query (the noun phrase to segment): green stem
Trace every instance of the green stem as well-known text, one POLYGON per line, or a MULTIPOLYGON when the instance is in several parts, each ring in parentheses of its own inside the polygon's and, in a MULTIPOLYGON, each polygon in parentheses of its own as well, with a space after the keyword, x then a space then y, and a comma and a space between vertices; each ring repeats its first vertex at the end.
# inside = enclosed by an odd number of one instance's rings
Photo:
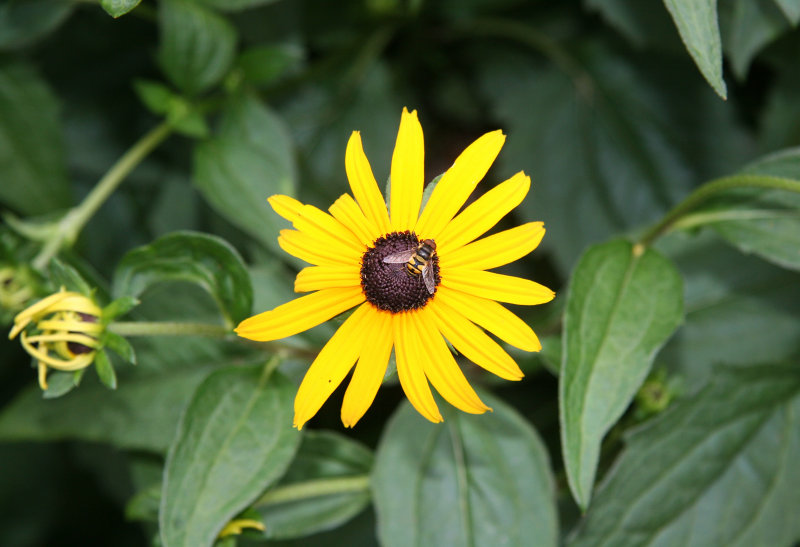
POLYGON ((191 335, 223 338, 232 334, 232 330, 225 326, 205 323, 173 322, 144 322, 137 321, 133 322, 114 322, 108 325, 108 329, 116 334, 127 337, 132 336, 184 336, 191 335))
POLYGON ((777 189, 800 193, 800 182, 791 179, 761 175, 736 175, 715 180, 705 184, 694 191, 685 199, 670 211, 656 224, 652 227, 641 237, 637 246, 641 248, 651 245, 654 240, 663 235, 679 224, 680 220, 714 194, 737 188, 754 188, 777 189))
POLYGON ((45 245, 33 261, 33 266, 37 269, 42 270, 65 244, 72 244, 85 225, 125 178, 151 151, 168 137, 172 129, 165 121, 151 130, 132 146, 106 173, 92 190, 79 205, 70 210, 62 219, 53 237, 45 245))
POLYGON ((370 475, 359 475, 359 476, 339 478, 313 480, 279 487, 272 489, 267 492, 253 504, 253 507, 267 506, 330 495, 354 492, 369 492, 370 475))

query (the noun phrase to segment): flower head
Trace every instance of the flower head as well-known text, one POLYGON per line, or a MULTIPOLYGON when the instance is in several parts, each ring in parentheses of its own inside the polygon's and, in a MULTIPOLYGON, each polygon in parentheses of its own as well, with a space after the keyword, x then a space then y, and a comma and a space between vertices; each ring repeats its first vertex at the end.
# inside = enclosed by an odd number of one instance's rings
POLYGON ((102 311, 92 299, 79 293, 69 292, 63 289, 41 300, 19 313, 14 320, 14 325, 9 335, 9 340, 21 333, 20 339, 23 347, 37 361, 40 385, 43 390, 47 389, 47 368, 65 371, 77 371, 89 366, 94 360, 99 344, 99 338, 104 328, 100 321, 102 311))
POLYGON ((545 232, 542 222, 532 222, 479 239, 526 197, 531 179, 521 171, 460 210, 496 158, 506 138, 500 130, 487 133, 471 144, 442 176, 421 213, 424 178, 423 132, 415 112, 404 109, 391 164, 388 212, 365 154, 359 132, 352 133, 345 155, 345 168, 354 198, 344 193, 326 212, 281 194, 268 199, 274 210, 293 224, 294 230, 282 230, 278 241, 283 250, 313 265, 298 272, 294 290, 311 293, 243 321, 235 331, 241 336, 258 342, 279 339, 307 330, 349 309, 357 307, 323 348, 306 374, 295 399, 295 426, 301 428, 318 410, 355 365, 340 413, 345 426, 353 427, 371 405, 383 380, 392 348, 395 352, 399 381, 413 407, 433 423, 443 421, 428 382, 452 405, 471 414, 489 410, 470 386, 445 341, 474 363, 507 380, 519 380, 523 375, 515 361, 484 329, 511 345, 530 352, 542 349, 534 330, 498 302, 531 305, 552 301, 553 291, 533 281, 487 271, 521 258, 537 247, 545 232))
POLYGON ((26 302, 34 296, 33 280, 33 276, 27 268, 6 264, 0 264, 0 310, 8 310, 17 311, 23 308, 26 302))

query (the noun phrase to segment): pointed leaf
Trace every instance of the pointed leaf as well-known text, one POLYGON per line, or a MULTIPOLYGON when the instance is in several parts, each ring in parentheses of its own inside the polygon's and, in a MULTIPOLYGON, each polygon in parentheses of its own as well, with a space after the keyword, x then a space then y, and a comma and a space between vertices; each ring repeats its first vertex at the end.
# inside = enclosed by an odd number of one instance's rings
POLYGON ((472 415, 450 412, 442 425, 425 421, 407 402, 399 408, 385 430, 377 451, 373 482, 374 501, 377 514, 379 541, 386 547, 413 545, 419 546, 514 545, 557 545, 558 531, 553 482, 546 449, 530 424, 504 403, 488 394, 481 394, 481 398, 495 410, 491 413, 472 415))
POLYGON ((568 546, 612 545, 673 545, 696 546, 720 545, 746 547, 754 545, 792 545, 800 535, 800 524, 793 509, 800 506, 800 465, 800 375, 796 366, 760 365, 737 369, 717 368, 713 381, 694 397, 677 403, 661 416, 629 436, 625 451, 598 492, 589 511, 568 546))
POLYGON ((165 547, 211 545, 222 528, 238 513, 251 504, 260 493, 282 476, 292 459, 301 439, 301 434, 292 428, 292 403, 295 387, 280 374, 262 365, 246 367, 229 367, 213 373, 199 386, 183 417, 166 462, 159 520, 161 541, 165 547))
POLYGON ((103 384, 114 391, 117 387, 117 381, 115 372, 108 356, 105 351, 101 349, 96 353, 94 363, 98 376, 103 384))
POLYGON ((567 476, 573 496, 582 508, 588 507, 595 478, 602 438, 623 413, 649 372, 655 353, 672 334, 682 319, 682 280, 675 267, 663 256, 650 248, 637 257, 630 242, 619 240, 591 247, 580 260, 573 273, 565 310, 562 365, 560 370, 559 395, 562 446, 567 476))
POLYGON ((123 337, 113 332, 107 330, 102 334, 101 342, 103 347, 110 349, 126 361, 135 365, 136 363, 136 356, 132 345, 123 337))
POLYGON ((133 10, 142 0, 101 0, 101 5, 106 12, 113 17, 117 18, 133 10))

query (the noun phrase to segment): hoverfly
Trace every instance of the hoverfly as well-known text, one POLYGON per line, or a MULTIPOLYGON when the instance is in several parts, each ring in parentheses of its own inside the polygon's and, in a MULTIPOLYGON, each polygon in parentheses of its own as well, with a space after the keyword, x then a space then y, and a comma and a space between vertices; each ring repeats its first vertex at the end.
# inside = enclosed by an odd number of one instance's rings
POLYGON ((388 263, 405 263, 405 269, 408 274, 414 276, 422 275, 425 286, 430 294, 434 294, 435 288, 434 268, 430 267, 430 263, 436 251, 436 243, 431 239, 425 239, 420 243, 418 247, 405 251, 395 253, 383 258, 383 262, 388 263))

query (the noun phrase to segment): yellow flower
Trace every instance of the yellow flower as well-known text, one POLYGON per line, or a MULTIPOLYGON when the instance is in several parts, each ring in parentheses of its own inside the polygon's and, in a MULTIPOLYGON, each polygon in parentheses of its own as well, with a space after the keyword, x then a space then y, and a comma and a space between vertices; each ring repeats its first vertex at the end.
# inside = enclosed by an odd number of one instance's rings
POLYGON ((251 528, 264 532, 266 528, 262 522, 252 519, 234 519, 225 526, 219 533, 218 537, 221 538, 232 535, 238 535, 242 533, 244 528, 251 528))
POLYGON ((470 386, 444 340, 449 341, 462 355, 490 372, 509 380, 519 380, 523 375, 515 361, 483 329, 491 332, 508 344, 529 352, 542 349, 534 330, 498 302, 527 305, 543 304, 553 299, 553 291, 533 281, 487 271, 519 259, 537 247, 545 232, 542 222, 532 222, 477 240, 525 198, 531 182, 522 171, 489 191, 458 213, 497 156, 506 138, 499 130, 487 133, 471 144, 442 176, 420 215, 424 181, 424 136, 416 112, 404 109, 391 164, 388 212, 363 149, 359 132, 352 133, 345 155, 345 168, 354 197, 344 193, 329 209, 330 214, 286 196, 273 196, 268 200, 276 212, 291 222, 295 230, 282 230, 278 241, 283 250, 312 264, 298 273, 294 290, 311 293, 243 321, 235 330, 240 336, 260 342, 288 337, 313 327, 358 305, 321 351, 304 377, 295 399, 294 427, 301 428, 318 410, 356 364, 344 398, 340 417, 347 428, 356 424, 374 400, 394 347, 400 383, 412 405, 430 422, 443 420, 430 390, 429 383, 452 405, 471 414, 489 410, 470 386), (422 256, 436 247, 426 266, 433 271, 432 292, 426 287, 422 256), (431 245, 415 254, 411 268, 398 261, 398 254, 411 255, 427 239, 431 245))
POLYGON ((99 321, 102 311, 90 298, 75 292, 68 292, 63 287, 60 291, 47 297, 19 313, 14 320, 14 325, 9 335, 9 340, 21 333, 20 339, 24 349, 38 362, 39 383, 43 391, 47 389, 47 368, 65 371, 77 371, 90 365, 94 360, 99 343, 98 338, 104 327, 99 321), (27 325, 31 325, 32 334, 27 333, 27 325))

